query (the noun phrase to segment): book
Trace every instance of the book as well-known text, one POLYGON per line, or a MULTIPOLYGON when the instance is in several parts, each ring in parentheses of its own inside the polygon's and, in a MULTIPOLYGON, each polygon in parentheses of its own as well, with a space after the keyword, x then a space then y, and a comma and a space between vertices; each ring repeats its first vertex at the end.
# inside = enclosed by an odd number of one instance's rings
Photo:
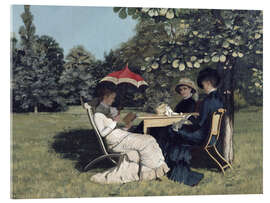
POLYGON ((131 112, 130 112, 123 118, 123 122, 127 125, 130 124, 134 119, 135 121, 136 116, 137 117, 135 113, 131 112))

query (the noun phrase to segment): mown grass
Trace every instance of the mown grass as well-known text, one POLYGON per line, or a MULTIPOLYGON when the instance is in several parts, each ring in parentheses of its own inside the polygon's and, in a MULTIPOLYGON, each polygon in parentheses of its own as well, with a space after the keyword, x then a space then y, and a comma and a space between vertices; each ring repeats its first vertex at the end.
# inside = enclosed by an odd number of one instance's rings
POLYGON ((235 156, 233 164, 233 170, 228 169, 225 175, 215 170, 216 167, 204 157, 194 156, 193 165, 193 169, 202 172, 205 176, 198 186, 191 187, 171 181, 166 177, 162 177, 162 181, 150 181, 134 182, 121 185, 101 185, 89 181, 91 176, 97 172, 113 166, 106 161, 98 163, 94 168, 87 172, 83 172, 82 168, 87 162, 100 154, 98 143, 90 127, 87 116, 81 107, 73 107, 66 113, 12 114, 12 161, 11 166, 12 198, 41 198, 86 197, 129 196, 158 196, 181 195, 200 195, 223 194, 262 194, 263 190, 262 185, 263 174, 262 163, 262 143, 263 139, 262 132, 262 108, 254 108, 244 109, 235 114, 234 145, 234 150, 235 156))

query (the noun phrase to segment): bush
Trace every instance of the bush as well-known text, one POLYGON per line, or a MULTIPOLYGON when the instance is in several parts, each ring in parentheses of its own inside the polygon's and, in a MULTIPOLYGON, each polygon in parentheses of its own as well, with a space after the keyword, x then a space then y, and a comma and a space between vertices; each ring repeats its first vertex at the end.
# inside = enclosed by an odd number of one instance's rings
POLYGON ((247 101, 245 99, 239 90, 238 88, 235 92, 234 90, 234 107, 236 111, 239 111, 239 109, 247 107, 248 105, 247 101))

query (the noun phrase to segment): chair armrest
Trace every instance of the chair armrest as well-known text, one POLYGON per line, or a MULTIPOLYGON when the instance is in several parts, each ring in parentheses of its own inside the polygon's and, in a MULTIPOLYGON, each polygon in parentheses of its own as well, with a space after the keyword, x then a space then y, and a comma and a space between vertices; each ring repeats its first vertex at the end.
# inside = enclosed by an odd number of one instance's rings
POLYGON ((89 104, 88 103, 84 103, 83 106, 84 109, 88 109, 89 110, 91 108, 89 104))

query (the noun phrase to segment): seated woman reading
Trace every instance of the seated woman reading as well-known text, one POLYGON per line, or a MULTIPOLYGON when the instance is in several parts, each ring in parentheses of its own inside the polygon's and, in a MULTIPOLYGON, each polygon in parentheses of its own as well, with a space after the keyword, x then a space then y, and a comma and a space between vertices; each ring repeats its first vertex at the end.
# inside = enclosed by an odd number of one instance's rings
POLYGON ((141 180, 149 180, 158 178, 166 174, 170 170, 164 160, 161 150, 153 137, 149 135, 138 134, 126 131, 131 127, 126 125, 124 129, 119 127, 120 116, 116 113, 115 109, 111 106, 115 99, 116 95, 114 91, 107 89, 102 89, 100 96, 100 103, 97 107, 94 116, 94 120, 97 126, 97 127, 105 141, 109 150, 113 152, 125 153, 127 154, 118 166, 107 170, 101 173, 98 173, 91 177, 92 181, 105 184, 116 183, 123 183, 141 180))

